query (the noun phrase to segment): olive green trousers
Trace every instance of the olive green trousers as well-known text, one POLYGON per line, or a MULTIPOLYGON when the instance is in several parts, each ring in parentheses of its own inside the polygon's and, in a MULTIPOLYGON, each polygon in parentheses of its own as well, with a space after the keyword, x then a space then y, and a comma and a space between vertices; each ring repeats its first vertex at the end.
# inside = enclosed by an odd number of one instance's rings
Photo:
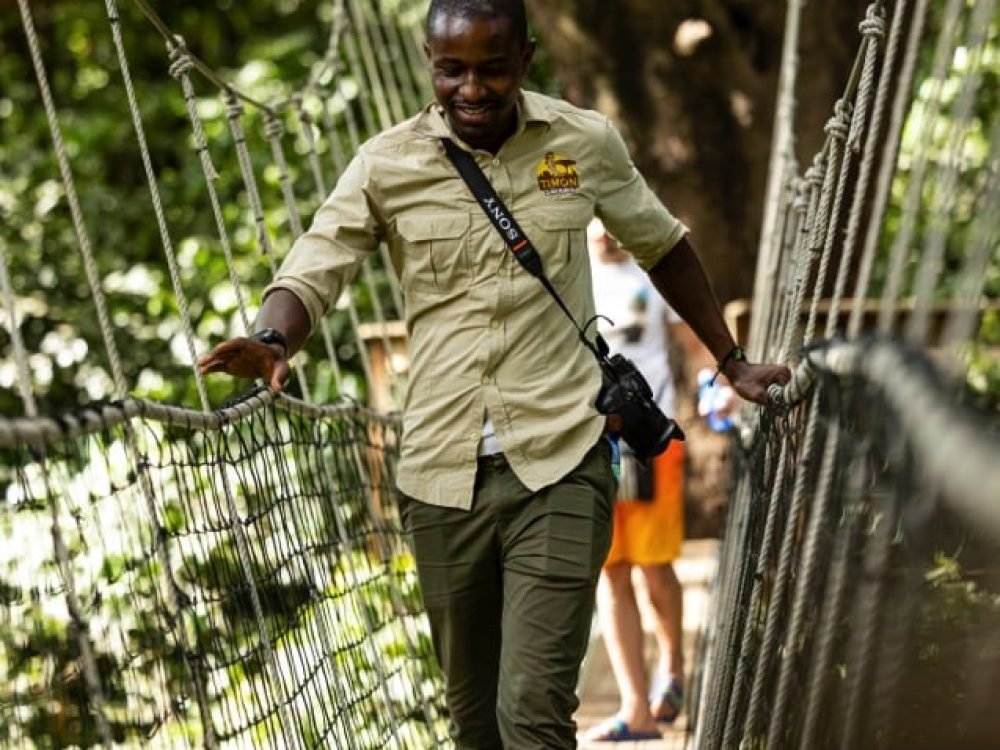
POLYGON ((446 677, 446 695, 451 721, 451 734, 459 750, 557 750, 576 747, 574 715, 578 702, 575 691, 581 662, 588 644, 596 582, 610 543, 615 487, 608 446, 603 437, 574 471, 555 484, 533 493, 522 485, 501 455, 480 458, 472 511, 440 507, 402 497, 401 516, 416 557, 418 573, 437 657, 446 677))

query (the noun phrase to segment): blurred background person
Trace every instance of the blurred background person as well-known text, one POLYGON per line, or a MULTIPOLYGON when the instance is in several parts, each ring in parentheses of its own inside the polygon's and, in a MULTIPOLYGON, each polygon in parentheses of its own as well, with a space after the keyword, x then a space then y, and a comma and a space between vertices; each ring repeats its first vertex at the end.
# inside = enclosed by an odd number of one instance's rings
MULTIPOLYGON (((615 509, 612 543, 598 583, 597 604, 599 622, 620 695, 620 711, 587 732, 584 739, 592 742, 652 739, 660 736, 656 722, 672 723, 683 708, 685 680, 682 589, 672 563, 680 556, 684 534, 684 443, 673 440, 666 451, 643 467, 630 452, 626 443, 621 442, 622 464, 618 498, 615 509), (637 568, 644 581, 659 656, 650 675, 644 660, 644 632, 639 604, 632 576, 637 568)), ((595 218, 587 228, 596 311, 600 316, 599 329, 613 351, 630 358, 647 379, 659 407, 670 417, 676 413, 668 340, 672 336, 685 350, 701 346, 690 330, 653 287, 647 275, 607 232, 601 221, 595 218)))

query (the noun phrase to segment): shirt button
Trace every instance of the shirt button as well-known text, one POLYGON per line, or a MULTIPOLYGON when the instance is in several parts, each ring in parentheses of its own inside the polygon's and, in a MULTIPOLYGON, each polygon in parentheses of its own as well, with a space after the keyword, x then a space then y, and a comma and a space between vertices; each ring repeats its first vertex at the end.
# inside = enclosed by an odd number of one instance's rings
POLYGON ((497 319, 493 319, 490 323, 490 328, 495 329, 499 328, 500 324, 498 320, 497 319))
POLYGON ((474 441, 478 441, 479 440, 481 436, 481 432, 479 431, 470 431, 469 436, 470 440, 474 441))
POLYGON ((488 385, 490 382, 490 377, 487 375, 483 375, 481 381, 483 385, 488 385))
POLYGON ((493 166, 499 166, 500 164, 500 159, 496 156, 492 161, 493 166))

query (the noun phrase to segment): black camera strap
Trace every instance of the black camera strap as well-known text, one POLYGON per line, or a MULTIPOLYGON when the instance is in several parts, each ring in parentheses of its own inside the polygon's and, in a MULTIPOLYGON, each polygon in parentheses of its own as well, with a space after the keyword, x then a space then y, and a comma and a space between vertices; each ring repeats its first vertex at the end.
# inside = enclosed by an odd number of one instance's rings
POLYGON ((580 326, 545 274, 541 256, 493 188, 472 155, 449 138, 441 138, 446 154, 468 186, 471 192, 521 266, 542 284, 574 326, 583 345, 594 354, 602 368, 606 370, 606 359, 610 350, 602 336, 595 331, 595 342, 587 338, 585 329, 580 326))

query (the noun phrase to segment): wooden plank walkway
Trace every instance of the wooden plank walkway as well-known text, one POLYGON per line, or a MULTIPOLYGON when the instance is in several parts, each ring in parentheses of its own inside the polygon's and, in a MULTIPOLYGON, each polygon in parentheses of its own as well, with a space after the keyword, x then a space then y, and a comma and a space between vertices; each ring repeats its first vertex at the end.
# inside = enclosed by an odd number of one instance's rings
MULTIPOLYGON (((715 574, 718 541, 710 539, 686 540, 680 559, 675 564, 675 569, 684 589, 684 620, 686 660, 689 676, 694 665, 694 656, 698 638, 708 615, 709 587, 715 574)), ((596 634, 584 666, 581 693, 581 704, 576 716, 580 733, 613 714, 618 708, 618 693, 603 640, 596 634)), ((595 743, 580 742, 580 750, 598 750, 612 748, 619 750, 684 750, 687 742, 687 714, 683 713, 674 726, 661 725, 663 739, 637 742, 595 743)), ((644 617, 646 633, 647 664, 654 664, 655 642, 648 624, 649 618, 647 613, 644 617)), ((637 590, 642 583, 637 579, 637 590)))

